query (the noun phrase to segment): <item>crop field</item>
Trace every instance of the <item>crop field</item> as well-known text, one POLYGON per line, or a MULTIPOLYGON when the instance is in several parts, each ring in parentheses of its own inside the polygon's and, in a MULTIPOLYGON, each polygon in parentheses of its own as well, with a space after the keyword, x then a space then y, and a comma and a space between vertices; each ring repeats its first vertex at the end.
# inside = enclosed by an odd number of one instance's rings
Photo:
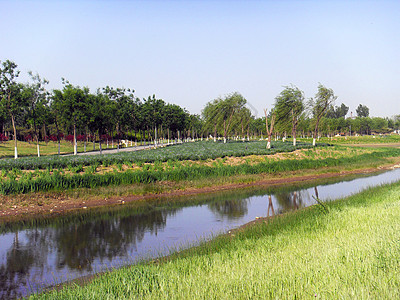
MULTIPOLYGON (((202 142, 185 143, 166 147, 143 151, 122 152, 113 154, 101 155, 79 156, 61 156, 27 157, 16 159, 4 159, 0 160, 0 170, 7 170, 17 169, 26 170, 63 168, 79 166, 102 165, 108 166, 123 163, 134 163, 139 162, 144 163, 165 162, 171 160, 175 161, 186 160, 201 160, 221 158, 231 156, 238 157, 252 155, 262 155, 273 154, 283 152, 290 152, 299 149, 311 148, 313 146, 308 143, 299 143, 295 148, 290 142, 274 142, 271 149, 266 149, 266 141, 248 142, 230 142, 226 144, 219 142, 204 141, 202 142)), ((321 144, 318 146, 326 146, 321 144)))

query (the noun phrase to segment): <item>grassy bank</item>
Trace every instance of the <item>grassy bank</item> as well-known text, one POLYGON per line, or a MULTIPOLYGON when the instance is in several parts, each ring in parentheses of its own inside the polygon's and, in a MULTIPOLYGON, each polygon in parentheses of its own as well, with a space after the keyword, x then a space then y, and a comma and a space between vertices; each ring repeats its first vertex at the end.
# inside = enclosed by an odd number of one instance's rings
POLYGON ((69 286, 61 290, 38 296, 34 295, 32 299, 129 299, 135 298, 146 299, 277 299, 342 298, 377 298, 392 299, 400 297, 400 248, 399 244, 400 234, 400 207, 399 203, 400 183, 387 186, 375 188, 343 200, 329 203, 326 210, 319 205, 268 220, 260 220, 255 224, 215 239, 198 247, 176 254, 169 258, 156 262, 128 267, 99 276, 85 286, 69 286))
MULTIPOLYGON (((216 155, 221 157, 215 159, 174 161, 154 160, 150 163, 145 163, 141 161, 118 163, 114 166, 93 164, 73 166, 63 169, 52 169, 50 164, 46 170, 22 170, 18 168, 10 169, 2 169, 0 176, 0 194, 4 195, 45 191, 84 188, 95 188, 107 186, 114 186, 138 184, 150 184, 164 182, 195 181, 205 179, 260 174, 275 174, 302 170, 332 167, 339 167, 354 168, 367 165, 376 166, 384 163, 388 159, 400 156, 400 149, 392 148, 387 148, 376 150, 349 149, 337 147, 329 147, 306 149, 302 149, 296 152, 287 145, 281 145, 273 149, 273 153, 269 154, 251 155, 246 156, 244 147, 258 149, 259 143, 249 143, 249 146, 239 146, 235 143, 231 145, 223 145, 219 151, 215 151, 216 155), (242 148, 238 158, 233 153, 238 147, 242 148), (277 151, 281 152, 274 155, 277 151)), ((173 153, 180 151, 183 156, 187 145, 171 146, 173 153)), ((163 153, 171 150, 160 152, 142 151, 150 153, 141 155, 152 155, 158 157, 157 153, 163 153)), ((210 143, 206 143, 209 149, 217 147, 210 143)), ((205 147, 204 143, 197 147, 205 147)), ((207 153, 203 148, 202 152, 207 153)), ((113 155, 111 159, 116 159, 113 155)), ((265 149, 261 151, 270 151, 265 149)))

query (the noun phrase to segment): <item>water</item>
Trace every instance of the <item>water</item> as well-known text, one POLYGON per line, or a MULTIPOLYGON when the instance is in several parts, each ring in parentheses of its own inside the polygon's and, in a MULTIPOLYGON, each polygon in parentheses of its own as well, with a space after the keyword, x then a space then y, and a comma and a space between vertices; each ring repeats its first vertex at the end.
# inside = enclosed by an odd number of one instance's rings
POLYGON ((125 206, 98 211, 87 212, 83 215, 69 216, 55 220, 41 220, 29 226, 10 226, 0 236, 0 298, 13 298, 25 296, 40 291, 50 286, 84 276, 134 263, 146 259, 168 254, 180 248, 185 248, 251 221, 258 217, 270 216, 312 205, 316 203, 312 196, 317 192, 320 199, 326 201, 337 199, 358 192, 367 187, 400 180, 400 168, 389 172, 349 180, 333 179, 330 183, 320 184, 316 186, 276 188, 274 190, 259 187, 214 194, 188 197, 189 204, 183 207, 173 208, 161 207, 157 201, 139 213, 137 208, 125 206))

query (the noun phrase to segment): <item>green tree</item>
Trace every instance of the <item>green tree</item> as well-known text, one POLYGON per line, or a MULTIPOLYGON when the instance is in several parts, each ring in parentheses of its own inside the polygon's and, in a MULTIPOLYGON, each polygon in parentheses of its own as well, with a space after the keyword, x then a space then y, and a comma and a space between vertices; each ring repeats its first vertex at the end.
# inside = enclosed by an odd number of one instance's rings
POLYGON ((365 105, 359 104, 359 105, 356 110, 357 116, 360 117, 368 117, 369 115, 369 108, 365 105))
POLYGON ((236 113, 240 112, 244 107, 247 101, 241 94, 236 92, 226 96, 223 98, 218 98, 210 102, 208 102, 202 112, 203 119, 204 119, 208 128, 214 125, 214 141, 216 140, 217 128, 223 132, 224 142, 225 143, 230 132, 232 128, 232 122, 234 117, 236 113))
MULTIPOLYGON (((132 128, 132 120, 135 113, 134 111, 135 105, 134 89, 116 88, 107 86, 103 88, 103 92, 114 104, 115 109, 115 113, 109 116, 113 118, 118 139, 130 129, 132 128)), ((119 148, 119 142, 118 145, 119 148)))
POLYGON ((93 136, 93 143, 95 146, 95 141, 96 133, 97 131, 99 138, 99 146, 100 154, 102 154, 102 136, 106 131, 107 129, 111 127, 113 123, 110 115, 113 113, 111 100, 107 96, 106 94, 102 93, 98 90, 96 95, 92 94, 89 94, 89 102, 90 104, 88 108, 88 118, 87 125, 93 136))
POLYGON ((143 126, 150 134, 149 128, 151 128, 151 132, 154 133, 154 142, 157 147, 157 128, 159 128, 164 118, 165 113, 164 109, 165 107, 165 103, 162 99, 157 99, 155 95, 151 96, 144 100, 141 110, 141 112, 143 115, 143 126))
POLYGON ((81 88, 78 86, 73 86, 70 82, 63 79, 64 86, 62 91, 58 90, 54 90, 53 100, 55 109, 59 116, 60 121, 63 123, 66 128, 72 128, 74 137, 74 155, 77 155, 77 129, 83 127, 83 125, 86 125, 88 117, 88 102, 89 88, 81 88))
POLYGON ((37 154, 39 158, 40 156, 39 136, 38 129, 38 124, 45 124, 48 117, 48 96, 49 94, 45 88, 45 85, 49 83, 46 79, 42 79, 38 74, 34 75, 31 71, 28 73, 34 83, 32 83, 26 86, 27 91, 28 95, 29 109, 29 115, 28 122, 32 125, 34 129, 34 133, 37 145, 37 154))
POLYGON ((25 104, 20 92, 21 86, 17 84, 16 79, 19 75, 20 71, 17 70, 17 66, 13 61, 7 60, 1 63, 0 72, 0 97, 10 116, 13 128, 14 136, 14 156, 16 160, 18 158, 17 141, 17 134, 15 118, 18 112, 25 104))
POLYGON ((164 114, 163 123, 165 127, 166 127, 168 131, 167 135, 169 143, 171 136, 170 132, 171 130, 175 137, 177 137, 177 132, 179 131, 183 131, 185 128, 187 121, 186 122, 187 116, 187 112, 181 107, 175 104, 167 104, 164 109, 164 114))
POLYGON ((327 88, 320 83, 319 83, 317 92, 314 98, 310 98, 309 105, 313 113, 315 125, 314 129, 313 140, 313 147, 316 143, 316 139, 318 132, 319 124, 322 118, 325 114, 328 108, 333 104, 337 97, 334 93, 332 89, 327 88))
POLYGON ((335 106, 335 107, 331 105, 327 111, 326 116, 328 118, 338 118, 345 117, 347 114, 349 109, 350 108, 343 103, 339 106, 335 106))
POLYGON ((297 128, 301 114, 304 112, 304 93, 299 89, 295 86, 291 85, 292 86, 286 86, 282 92, 275 98, 275 108, 277 123, 283 128, 291 127, 293 140, 293 145, 296 146, 296 138, 297 128))

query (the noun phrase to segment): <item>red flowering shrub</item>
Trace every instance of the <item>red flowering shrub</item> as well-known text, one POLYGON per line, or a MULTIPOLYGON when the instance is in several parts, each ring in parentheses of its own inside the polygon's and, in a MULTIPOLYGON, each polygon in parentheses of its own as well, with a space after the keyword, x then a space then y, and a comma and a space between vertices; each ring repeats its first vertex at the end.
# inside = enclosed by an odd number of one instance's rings
POLYGON ((3 134, 0 133, 0 142, 7 141, 8 141, 8 137, 3 134))

